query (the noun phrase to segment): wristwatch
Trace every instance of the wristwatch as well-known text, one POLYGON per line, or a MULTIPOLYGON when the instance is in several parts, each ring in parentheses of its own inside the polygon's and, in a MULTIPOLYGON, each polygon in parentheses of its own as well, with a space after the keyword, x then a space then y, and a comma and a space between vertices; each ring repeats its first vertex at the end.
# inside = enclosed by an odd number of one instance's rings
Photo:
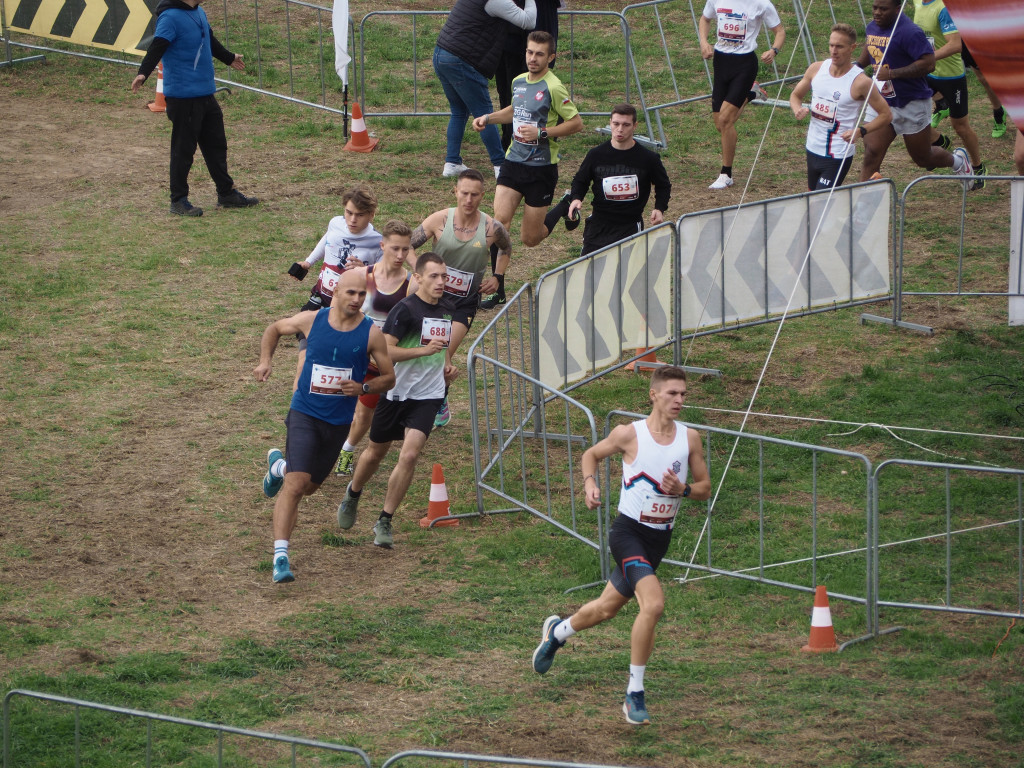
POLYGON ((866 126, 860 125, 859 130, 861 137, 862 137, 866 136, 868 132, 865 127, 866 126))
POLYGON ((542 139, 547 139, 548 137, 548 133, 546 129, 540 129, 539 132, 539 138, 542 139))
POLYGON ((780 49, 773 46, 772 45, 771 49, 775 54, 777 56, 781 53, 780 49))
POLYGON ((362 385, 362 391, 365 395, 370 393, 370 386, 368 382, 364 382, 362 385))
POLYGON ((684 497, 689 497, 689 496, 691 492, 691 486, 687 483, 684 482, 684 489, 682 495, 684 497))

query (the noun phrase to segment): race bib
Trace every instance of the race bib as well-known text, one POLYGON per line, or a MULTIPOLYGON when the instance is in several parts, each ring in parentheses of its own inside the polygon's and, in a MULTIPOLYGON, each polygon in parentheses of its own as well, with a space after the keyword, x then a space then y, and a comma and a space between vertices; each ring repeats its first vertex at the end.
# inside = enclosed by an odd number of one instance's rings
POLYGON ((655 494, 649 494, 644 501, 640 513, 640 522, 661 525, 672 525, 679 508, 681 497, 655 494))
POLYGON ((310 389, 310 394, 333 395, 345 395, 341 390, 341 383, 352 378, 352 369, 326 366, 314 363, 311 370, 310 389))
POLYGON ((445 288, 445 292, 458 297, 467 297, 471 289, 473 281, 474 273, 459 270, 448 266, 445 288))
POLYGON ((894 98, 896 94, 893 83, 890 79, 886 81, 878 81, 879 89, 882 96, 888 99, 894 98))
POLYGON ((332 297, 342 273, 326 263, 320 275, 320 293, 326 297, 330 298, 332 297))
POLYGON ((822 121, 830 125, 835 124, 838 106, 838 100, 825 97, 821 98, 814 97, 811 102, 811 108, 810 110, 812 118, 822 121))
POLYGON ((527 126, 538 127, 538 123, 534 121, 523 121, 513 118, 513 137, 515 141, 522 144, 534 146, 538 145, 538 139, 527 140, 522 137, 521 132, 522 127, 527 126))
POLYGON ((426 345, 435 339, 440 339, 444 347, 448 347, 451 336, 451 331, 452 321, 448 319, 436 318, 424 318, 422 322, 421 331, 421 345, 426 345))
POLYGON ((735 14, 719 13, 718 20, 717 34, 719 41, 734 43, 741 43, 745 41, 747 30, 747 22, 746 18, 739 14, 735 14))
POLYGON ((605 199, 611 201, 630 201, 638 199, 639 195, 638 177, 634 175, 607 177, 602 180, 602 189, 605 199))

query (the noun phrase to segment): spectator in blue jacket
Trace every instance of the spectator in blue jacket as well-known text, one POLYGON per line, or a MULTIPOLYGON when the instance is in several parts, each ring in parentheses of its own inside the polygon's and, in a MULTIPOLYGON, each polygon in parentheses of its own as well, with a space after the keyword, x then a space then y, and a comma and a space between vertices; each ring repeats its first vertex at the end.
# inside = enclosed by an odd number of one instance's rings
POLYGON ((217 190, 219 207, 242 208, 256 206, 257 198, 246 196, 236 189, 227 168, 227 145, 222 111, 214 96, 215 92, 213 57, 236 70, 244 71, 243 56, 229 52, 213 34, 200 0, 161 0, 156 9, 157 20, 154 37, 131 85, 135 93, 163 58, 166 113, 172 124, 170 163, 170 212, 177 215, 197 217, 204 213, 188 201, 188 178, 197 145, 201 151, 217 190))

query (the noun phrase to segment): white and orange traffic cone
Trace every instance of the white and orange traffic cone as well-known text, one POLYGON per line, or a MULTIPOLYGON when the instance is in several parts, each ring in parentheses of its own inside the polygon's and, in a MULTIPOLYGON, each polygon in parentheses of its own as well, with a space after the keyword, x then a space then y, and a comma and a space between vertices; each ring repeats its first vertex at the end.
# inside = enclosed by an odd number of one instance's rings
MULTIPOLYGON (((419 521, 420 526, 425 528, 430 527, 433 521, 450 515, 450 506, 441 463, 434 463, 432 473, 432 477, 427 516, 419 521)), ((434 526, 452 526, 460 524, 457 518, 437 521, 434 526)))
POLYGON ((366 153, 372 152, 378 144, 379 139, 370 137, 367 130, 360 105, 354 102, 352 116, 352 132, 350 140, 346 143, 343 149, 347 151, 352 151, 366 153))
POLYGON ((147 104, 148 109, 155 113, 162 113, 166 111, 166 103, 164 94, 163 75, 162 77, 163 67, 161 60, 158 65, 156 85, 156 94, 155 101, 147 104))
POLYGON ((836 641, 830 613, 827 591, 823 584, 816 587, 809 642, 801 649, 806 652, 821 653, 839 651, 836 641))

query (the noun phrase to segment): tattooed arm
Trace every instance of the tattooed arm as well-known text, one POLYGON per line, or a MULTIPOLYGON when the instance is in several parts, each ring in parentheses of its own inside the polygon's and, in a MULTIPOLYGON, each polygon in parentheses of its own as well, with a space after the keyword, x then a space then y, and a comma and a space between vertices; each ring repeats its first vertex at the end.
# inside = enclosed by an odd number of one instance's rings
POLYGON ((447 209, 433 213, 428 217, 412 232, 411 241, 412 249, 407 259, 410 268, 414 270, 417 257, 415 251, 432 239, 436 241, 443 230, 447 215, 447 209))

